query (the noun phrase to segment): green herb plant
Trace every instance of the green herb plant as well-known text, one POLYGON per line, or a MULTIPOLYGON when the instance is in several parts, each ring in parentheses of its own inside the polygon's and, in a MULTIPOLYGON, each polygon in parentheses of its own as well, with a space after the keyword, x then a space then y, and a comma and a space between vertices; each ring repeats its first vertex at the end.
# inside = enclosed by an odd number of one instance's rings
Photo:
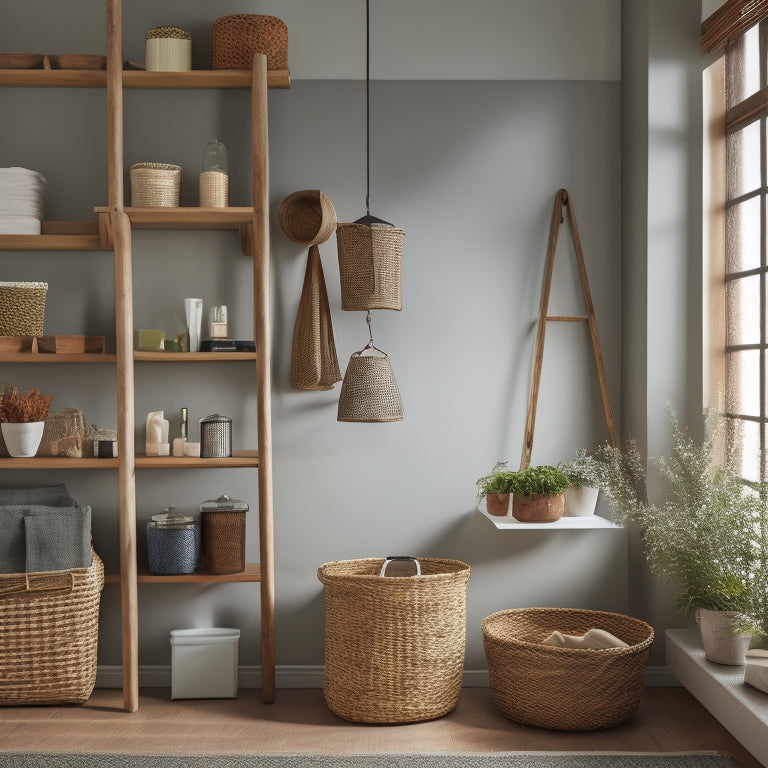
POLYGON ((526 468, 511 474, 510 483, 511 493, 515 496, 524 496, 539 495, 550 496, 562 493, 570 483, 568 476, 563 472, 555 467, 547 465, 543 465, 526 468))

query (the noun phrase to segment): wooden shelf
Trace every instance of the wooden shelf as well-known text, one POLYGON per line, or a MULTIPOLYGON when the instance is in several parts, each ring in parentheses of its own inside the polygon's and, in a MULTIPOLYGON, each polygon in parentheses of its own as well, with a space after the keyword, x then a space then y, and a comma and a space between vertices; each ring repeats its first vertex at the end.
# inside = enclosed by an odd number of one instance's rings
POLYGON ((17 352, 13 353, 0 353, 0 362, 7 363, 116 363, 116 355, 112 354, 90 353, 46 353, 17 352))
POLYGON ((623 530, 622 526, 617 525, 612 521, 601 516, 597 515, 578 517, 562 517, 557 521, 549 523, 528 523, 520 522, 510 516, 493 516, 481 509, 481 514, 486 518, 499 530, 570 530, 603 529, 623 530))
MULTIPOLYGON (((248 225, 253 222, 254 208, 247 207, 206 208, 186 206, 168 207, 147 208, 125 207, 124 211, 135 229, 173 229, 239 230, 241 226, 248 225)), ((105 207, 98 207, 94 209, 100 217, 108 217, 109 209, 105 207)))
MULTIPOLYGON (((197 572, 190 574, 170 576, 164 575, 157 575, 146 572, 140 572, 137 576, 137 582, 142 583, 160 584, 181 583, 216 584, 221 583, 252 583, 261 581, 261 569, 259 563, 246 563, 245 570, 239 573, 225 574, 220 575, 203 572, 197 572)), ((105 578, 105 583, 119 583, 120 579, 119 574, 108 574, 105 578)))
POLYGON ((199 469, 214 468, 228 468, 259 467, 259 452, 255 450, 239 450, 233 452, 233 456, 225 458, 208 458, 136 455, 135 462, 136 468, 169 469, 195 468, 199 469))
POLYGON ((253 352, 164 352, 134 351, 133 356, 135 361, 146 362, 195 362, 248 361, 257 359, 257 353, 253 352))
POLYGON ((0 459, 0 469, 13 470, 86 469, 118 469, 118 458, 78 458, 56 457, 10 458, 4 457, 0 459))
POLYGON ((66 222, 42 221, 42 235, 0 235, 0 250, 54 250, 111 251, 110 247, 99 238, 98 222, 66 222))
MULTIPOLYGON (((212 89, 251 88, 252 70, 195 70, 188 72, 148 72, 140 70, 124 70, 122 78, 124 88, 155 88, 194 89, 205 88, 212 89)), ((106 70, 34 70, 0 69, 0 86, 37 87, 86 87, 105 88, 107 80, 106 70)), ((272 70, 267 72, 267 88, 290 89, 290 70, 272 70)))

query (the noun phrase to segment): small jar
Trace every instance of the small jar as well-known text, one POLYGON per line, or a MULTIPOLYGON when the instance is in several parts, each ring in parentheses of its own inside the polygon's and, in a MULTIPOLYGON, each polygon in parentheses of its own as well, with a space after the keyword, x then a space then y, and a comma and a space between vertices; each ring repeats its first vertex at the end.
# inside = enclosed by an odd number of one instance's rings
POLYGON ((206 146, 203 154, 202 169, 199 180, 200 207, 228 207, 229 167, 228 153, 224 144, 215 139, 211 139, 206 146))
POLYGON ((200 553, 200 525, 197 516, 175 514, 175 507, 169 507, 161 514, 154 515, 147 524, 147 549, 150 573, 161 575, 181 575, 193 573, 197 569, 200 553))
POLYGON ((218 414, 212 414, 200 420, 201 458, 225 458, 232 456, 232 419, 218 414))
POLYGON ((146 71, 191 71, 192 50, 191 35, 182 29, 175 27, 164 26, 153 28, 146 32, 146 71))

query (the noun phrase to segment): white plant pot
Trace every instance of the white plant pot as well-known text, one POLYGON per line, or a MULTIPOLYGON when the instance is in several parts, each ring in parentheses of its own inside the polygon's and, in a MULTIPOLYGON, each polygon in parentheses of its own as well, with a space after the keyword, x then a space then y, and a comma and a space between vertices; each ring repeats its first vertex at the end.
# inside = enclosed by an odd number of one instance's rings
POLYGON ((595 510, 600 489, 586 486, 579 487, 575 486, 569 486, 564 490, 565 502, 564 516, 569 517, 577 517, 594 515, 595 510))
POLYGON ((37 451, 42 438, 45 422, 9 423, 0 423, 0 428, 8 452, 11 457, 34 457, 37 451))
POLYGON ((706 609, 698 609, 697 617, 706 658, 710 661, 724 665, 741 666, 745 665, 745 654, 749 647, 751 637, 750 633, 738 633, 734 631, 740 620, 740 616, 737 612, 729 611, 718 611, 706 609))

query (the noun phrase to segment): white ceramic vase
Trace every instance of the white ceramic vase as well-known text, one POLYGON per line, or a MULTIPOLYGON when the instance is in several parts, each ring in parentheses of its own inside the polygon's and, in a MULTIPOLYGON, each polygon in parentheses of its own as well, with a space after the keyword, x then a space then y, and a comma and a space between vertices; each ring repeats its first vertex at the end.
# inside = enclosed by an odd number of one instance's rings
POLYGON ((577 517, 593 515, 595 511, 599 493, 599 489, 597 488, 586 486, 579 487, 570 485, 564 490, 565 500, 564 516, 569 517, 577 517))
POLYGON ((706 609, 698 609, 697 617, 706 658, 710 661, 724 665, 741 666, 745 665, 745 654, 749 647, 751 637, 750 633, 735 633, 740 620, 740 614, 732 611, 718 611, 706 609))
POLYGON ((45 422, 8 423, 4 422, 0 426, 6 447, 10 456, 19 458, 35 456, 42 438, 45 422))

